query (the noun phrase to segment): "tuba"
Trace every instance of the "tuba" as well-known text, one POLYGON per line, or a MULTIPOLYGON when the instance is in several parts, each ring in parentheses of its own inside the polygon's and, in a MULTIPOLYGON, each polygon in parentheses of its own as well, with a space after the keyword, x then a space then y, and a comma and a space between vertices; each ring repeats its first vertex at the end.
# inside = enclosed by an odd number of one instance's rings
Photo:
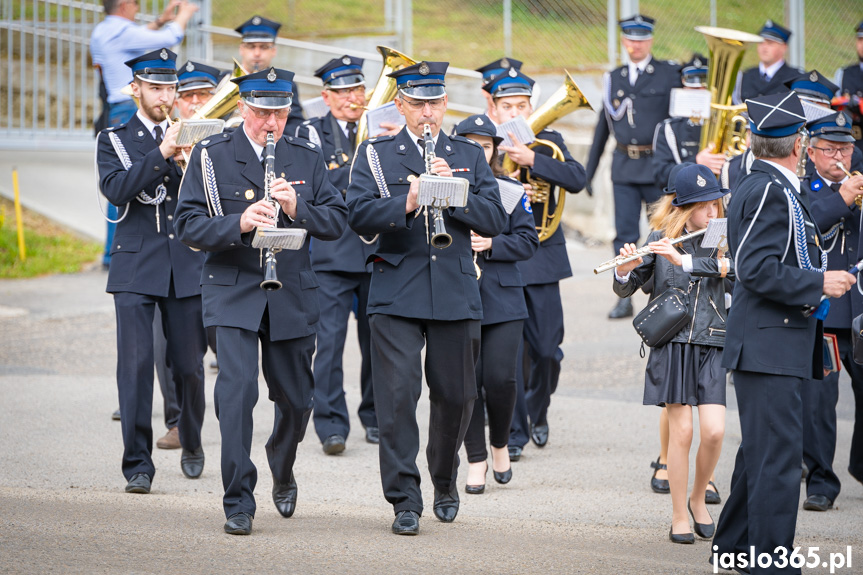
MULTIPOLYGON (((399 51, 385 46, 376 47, 383 57, 383 67, 377 81, 368 98, 366 110, 373 109, 390 102, 394 99, 397 93, 397 81, 387 75, 399 69, 418 63, 399 51)), ((368 119, 364 112, 357 125, 357 131, 356 140, 357 146, 368 137, 368 119)))
POLYGON ((236 110, 239 97, 239 85, 229 80, 237 78, 248 74, 239 63, 234 59, 234 65, 233 70, 229 78, 224 79, 211 99, 197 110, 193 119, 212 119, 221 118, 232 113, 236 110))
POLYGON ((759 36, 731 29, 704 26, 698 26, 694 29, 703 34, 707 43, 709 52, 708 87, 711 96, 710 117, 702 128, 699 150, 705 149, 713 143, 713 153, 724 153, 729 156, 738 155, 746 150, 746 132, 749 123, 739 114, 746 109, 745 104, 732 105, 732 95, 745 51, 749 44, 759 43, 764 40, 759 36))
MULTIPOLYGON (((550 96, 548 100, 528 117, 527 121, 535 136, 555 121, 580 108, 593 109, 569 73, 565 71, 564 84, 550 96)), ((543 203, 543 208, 541 224, 536 228, 541 243, 553 235, 558 227, 563 213, 565 194, 558 190, 554 210, 550 211, 550 201, 557 187, 544 180, 530 177, 529 169, 524 168, 526 182, 531 184, 534 191, 532 204, 543 203)), ((561 162, 565 161, 562 150, 552 141, 537 138, 529 147, 545 146, 552 150, 552 157, 561 162)), ((509 174, 520 167, 506 156, 503 163, 504 170, 509 174)))

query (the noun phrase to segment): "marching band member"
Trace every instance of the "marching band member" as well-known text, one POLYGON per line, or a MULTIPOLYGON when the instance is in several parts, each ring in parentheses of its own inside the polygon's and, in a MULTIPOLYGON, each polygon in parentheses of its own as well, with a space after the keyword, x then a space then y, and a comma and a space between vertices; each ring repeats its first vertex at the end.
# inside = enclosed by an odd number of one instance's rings
MULTIPOLYGON (((668 478, 672 500, 672 524, 668 535, 673 543, 694 543, 695 539, 690 529, 689 514, 693 517, 695 531, 700 537, 710 538, 716 528, 705 506, 705 497, 710 479, 720 455, 725 426, 725 370, 719 365, 725 336, 725 277, 734 278, 733 262, 712 248, 701 248, 701 237, 691 238, 674 245, 669 240, 706 228, 711 219, 724 216, 721 199, 729 191, 720 187, 712 171, 705 165, 689 165, 678 172, 674 181, 675 193, 666 195, 651 207, 650 223, 653 230, 647 239, 652 253, 618 266, 615 272, 614 292, 626 298, 649 281, 653 280, 652 299, 675 287, 686 294, 693 315, 689 323, 666 344, 651 349, 645 376, 644 404, 663 406, 667 413, 669 429, 668 478), (690 500, 686 501, 692 429, 692 406, 699 407, 700 443, 696 460, 695 478, 690 500)), ((635 244, 627 244, 620 251, 620 256, 629 256, 637 252, 635 244)))
POLYGON ((265 448, 273 478, 272 498, 280 515, 291 517, 297 502, 297 484, 293 472, 298 442, 302 439, 312 408, 313 382, 311 362, 315 347, 315 325, 319 318, 318 282, 310 263, 308 237, 300 250, 278 252, 278 269, 284 288, 267 292, 259 286, 264 278, 260 250, 250 247, 254 230, 273 226, 276 210, 264 194, 269 184, 270 197, 279 203, 277 227, 305 229, 317 239, 334 240, 340 237, 346 223, 346 209, 340 194, 329 181, 323 156, 317 145, 283 135, 292 99, 293 73, 272 68, 231 80, 239 85, 240 99, 238 107, 244 122, 235 130, 215 135, 194 146, 176 213, 177 231, 182 242, 207 253, 201 276, 204 325, 217 327, 219 370, 214 395, 222 442, 222 479, 224 487, 225 532, 238 535, 249 535, 256 510, 254 492, 258 474, 250 456, 254 407, 258 398, 258 347, 260 342, 262 367, 270 398, 276 404, 274 428, 265 448), (275 136, 275 180, 267 184, 261 158, 269 132, 275 136))
MULTIPOLYGON (((542 242, 532 258, 519 262, 519 267, 526 282, 525 295, 529 315, 524 324, 524 341, 529 346, 530 376, 526 385, 520 380, 509 445, 510 458, 517 462, 524 447, 531 438, 538 447, 546 446, 549 432, 547 414, 551 396, 557 388, 563 354, 560 348, 564 335, 563 311, 558 281, 572 276, 563 229, 559 227, 549 238, 542 242)), ((550 147, 540 146, 532 149, 514 139, 512 146, 500 146, 500 150, 521 167, 529 169, 532 177, 542 179, 571 193, 578 193, 585 185, 584 168, 571 156, 560 133, 552 130, 542 130, 536 137, 555 143, 563 153, 564 161, 554 160, 550 147)), ((530 101, 534 80, 513 67, 489 80, 482 89, 492 96, 492 111, 502 124, 521 115, 526 119, 533 111, 530 101)), ((537 226, 543 223, 542 209, 533 211, 537 226)), ((518 368, 518 376, 521 380, 523 370, 518 368)), ((531 196, 532 192, 529 188, 526 193, 531 196)))
MULTIPOLYGON (((480 293, 483 304, 483 317, 481 325, 481 347, 476 369, 477 397, 464 442, 469 464, 465 491, 470 494, 483 494, 488 469, 485 433, 485 413, 488 413, 489 439, 491 445, 493 477, 500 484, 508 483, 512 476, 508 450, 511 423, 516 397, 516 371, 524 321, 528 316, 524 293, 525 284, 517 262, 530 258, 540 246, 529 199, 525 194, 520 202, 515 203, 509 213, 506 229, 499 235, 491 238, 472 233, 471 242, 476 264, 481 270, 479 281, 480 293)), ((455 126, 456 133, 481 145, 489 164, 499 179, 505 180, 498 159, 497 148, 501 141, 491 120, 486 115, 473 115, 455 126)))
POLYGON ((126 61, 133 74, 132 92, 139 101, 139 110, 127 123, 100 133, 97 145, 97 161, 102 192, 122 213, 112 245, 112 261, 108 276, 107 291, 113 294, 116 312, 118 356, 117 377, 124 445, 123 472, 128 481, 126 493, 149 493, 156 469, 152 460, 153 341, 154 310, 159 307, 162 318, 161 328, 167 339, 167 357, 179 406, 178 433, 182 448, 181 469, 188 478, 199 478, 204 467, 204 453, 201 447, 201 427, 204 415, 204 381, 203 358, 206 348, 206 338, 201 319, 200 273, 203 257, 180 243, 175 236, 173 217, 174 201, 178 196, 182 173, 173 158, 181 152, 176 143, 178 124, 169 128, 166 113, 173 106, 177 82, 175 53, 163 48, 126 61))
POLYGON ((845 271, 827 271, 826 256, 821 251, 822 240, 811 215, 809 196, 794 172, 802 151, 800 130, 806 122, 803 107, 794 92, 764 96, 747 101, 751 134, 751 148, 756 158, 750 174, 745 177, 733 194, 728 210, 728 235, 730 251, 735 260, 737 275, 722 364, 733 370, 742 437, 729 494, 717 524, 713 552, 735 554, 736 559, 749 559, 750 553, 772 555, 771 568, 755 567, 750 573, 777 573, 780 556, 793 549, 799 497, 803 438, 801 388, 805 380, 823 378, 821 321, 803 312, 817 307, 823 295, 838 299, 855 283, 855 277, 845 271))
MULTIPOLYGON (((482 86, 484 86, 494 77, 507 72, 511 69, 520 70, 522 66, 522 62, 516 59, 504 57, 489 63, 475 70, 482 74, 482 86)), ((489 117, 496 125, 502 123, 495 115, 493 98, 489 92, 485 90, 480 90, 486 103, 486 110, 485 115, 489 117)))
POLYGON ((756 48, 759 61, 759 65, 739 73, 732 99, 734 104, 742 104, 748 99, 760 96, 786 92, 785 82, 798 75, 803 73, 803 70, 788 65, 784 59, 788 48, 787 44, 792 34, 790 30, 768 19, 758 33, 764 40, 757 44, 756 48))
POLYGON ((213 97, 215 89, 225 73, 214 67, 197 62, 188 61, 178 70, 178 77, 179 81, 175 106, 178 112, 178 117, 182 119, 191 119, 197 111, 213 97))
MULTIPOLYGON (((350 428, 343 381, 342 359, 349 317, 355 300, 357 304, 357 331, 362 361, 360 380, 361 399, 358 415, 366 431, 366 441, 377 444, 378 432, 371 378, 370 346, 367 307, 370 276, 366 268, 366 258, 372 250, 347 225, 339 241, 311 241, 311 261, 319 283, 318 295, 321 309, 314 366, 315 385, 313 418, 315 429, 326 454, 333 455, 343 452, 350 428)), ((344 195, 348 187, 352 159, 356 144, 357 122, 362 115, 365 102, 365 90, 362 59, 346 55, 332 60, 314 72, 324 83, 322 96, 330 111, 326 116, 305 121, 297 130, 297 136, 318 144, 328 165, 330 182, 344 195)))
POLYGON ((863 20, 855 28, 857 62, 840 70, 836 81, 840 86, 839 94, 848 99, 847 109, 852 119, 852 134, 855 139, 855 144, 859 150, 863 151, 863 108, 861 108, 861 100, 863 100, 863 20))
MULTIPOLYGON (((811 194, 811 212, 816 223, 823 232, 830 270, 848 270, 862 258, 859 254, 861 212, 855 200, 863 195, 863 176, 848 177, 836 163, 841 162, 847 166, 855 149, 850 118, 843 112, 837 112, 811 123, 808 153, 813 174, 802 179, 801 187, 811 194)), ((806 381, 803 386, 803 457, 809 471, 806 480, 807 497, 803 505, 804 510, 825 511, 832 507, 840 491, 840 481, 832 469, 837 437, 836 416, 839 388, 839 372, 831 372, 821 381, 806 381)), ((863 366, 854 362, 851 335, 851 321, 863 312, 863 294, 856 288, 832 302, 824 323, 824 331, 836 335, 841 359, 850 377, 857 407, 849 468, 852 476, 859 475, 863 480, 863 456, 860 452, 863 442, 863 366)))
POLYGON ((416 458, 420 444, 415 412, 423 377, 421 351, 426 347, 425 372, 431 407, 427 456, 434 493, 434 512, 439 521, 452 522, 460 508, 457 487, 458 452, 470 419, 476 394, 475 366, 479 355, 482 305, 471 253, 470 231, 493 238, 505 228, 506 219, 495 180, 481 147, 459 136, 448 137, 439 129, 447 107, 445 82, 446 62, 420 62, 389 74, 397 80, 396 106, 407 124, 397 135, 369 139, 359 146, 347 195, 350 226, 360 235, 380 234, 375 253, 370 258, 373 266, 368 308, 372 339, 372 376, 380 436, 379 454, 383 493, 397 515, 391 529, 397 534, 417 535, 423 504, 416 458), (441 250, 430 244, 429 232, 433 227, 424 207, 418 205, 419 175, 425 173, 423 127, 429 124, 435 143, 435 158, 426 158, 433 172, 445 178, 456 174, 471 183, 466 206, 442 209, 446 227, 453 244, 441 250))

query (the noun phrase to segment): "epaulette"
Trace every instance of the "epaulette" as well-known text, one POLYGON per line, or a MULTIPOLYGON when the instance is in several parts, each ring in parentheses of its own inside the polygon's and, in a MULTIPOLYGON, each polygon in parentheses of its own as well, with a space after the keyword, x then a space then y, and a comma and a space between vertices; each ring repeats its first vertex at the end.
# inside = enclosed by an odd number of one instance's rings
POLYGON ((203 140, 197 144, 205 148, 206 148, 219 143, 225 142, 230 140, 232 132, 221 132, 221 133, 212 135, 207 139, 203 140))
POLYGON ((369 143, 376 143, 386 141, 390 141, 394 139, 396 135, 390 135, 386 136, 378 136, 373 138, 369 138, 365 141, 371 142, 369 143))
POLYGON ((287 140, 291 144, 301 147, 307 147, 314 150, 320 149, 317 145, 301 138, 297 138, 293 136, 287 135, 283 135, 283 138, 287 140))
POLYGON ((676 60, 670 59, 669 60, 665 60, 666 63, 672 66, 680 66, 680 62, 676 60))
POLYGON ((469 144, 473 146, 480 147, 478 148, 483 149, 481 145, 474 141, 459 135, 454 135, 449 137, 451 141, 456 141, 469 144))
POLYGON ((540 133, 548 133, 557 135, 561 135, 560 132, 557 131, 551 128, 546 128, 542 130, 541 129, 540 133))

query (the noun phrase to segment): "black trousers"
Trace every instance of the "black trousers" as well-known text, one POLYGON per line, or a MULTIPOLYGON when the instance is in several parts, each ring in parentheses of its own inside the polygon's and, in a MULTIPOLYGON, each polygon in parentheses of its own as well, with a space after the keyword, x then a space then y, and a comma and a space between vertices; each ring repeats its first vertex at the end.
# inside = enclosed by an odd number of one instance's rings
MULTIPOLYGON (((803 415, 801 388, 805 381, 794 377, 739 371, 733 371, 741 427, 742 441, 737 454, 728 498, 718 520, 713 543, 717 553, 749 553, 750 546, 754 546, 756 556, 765 553, 772 555, 775 564, 781 554, 773 553, 777 547, 783 546, 790 556, 793 547, 800 493, 800 463, 802 455, 803 415)), ((775 567, 765 569, 755 566, 752 574, 801 573, 800 568, 780 570, 775 567)))
POLYGON ((225 491, 223 502, 226 518, 242 511, 254 516, 256 509, 254 490, 257 480, 257 471, 250 457, 253 429, 253 410, 259 397, 258 374, 258 342, 260 341, 262 370, 269 392, 268 398, 275 403, 275 415, 272 433, 266 445, 266 451, 274 482, 287 483, 290 479, 296 457, 298 443, 302 440, 312 409, 313 380, 311 365, 315 344, 315 335, 280 341, 270 341, 268 313, 265 311, 259 332, 219 326, 217 332, 219 371, 215 386, 214 401, 221 434, 222 481, 225 491))
POLYGON ((485 429, 484 404, 488 414, 489 440, 492 447, 499 448, 506 447, 509 442, 511 422, 516 399, 516 371, 518 363, 518 352, 523 332, 523 320, 512 321, 482 326, 480 356, 476 367, 477 397, 464 442, 469 463, 485 461, 488 456, 485 438, 485 429))
POLYGON ((342 361, 349 318, 355 296, 358 302, 357 313, 357 328, 362 360, 360 378, 361 401, 358 412, 360 420, 365 427, 377 427, 372 386, 370 348, 370 331, 366 312, 371 274, 358 273, 316 272, 319 283, 318 296, 321 313, 317 328, 317 349, 314 360, 314 375, 315 379, 313 420, 316 432, 322 442, 331 435, 340 435, 347 438, 350 430, 349 415, 345 399, 343 368, 342 361))
POLYGON ((200 296, 177 299, 174 295, 172 284, 168 297, 163 298, 125 292, 114 294, 118 351, 117 378, 124 449, 122 465, 124 475, 128 480, 136 473, 143 472, 154 478, 155 469, 152 459, 152 413, 154 365, 153 328, 155 308, 159 307, 167 340, 167 356, 180 409, 180 416, 178 421, 180 441, 184 449, 195 450, 201 446, 201 430, 204 414, 204 378, 203 357, 206 347, 200 296))
POLYGON ((172 375, 167 355, 167 340, 163 327, 160 308, 156 305, 155 310, 153 327, 155 372, 158 380, 163 399, 163 408, 165 427, 169 429, 178 426, 180 411, 172 375))
POLYGON ((636 243, 641 235, 639 227, 642 203, 648 205, 659 199, 662 195, 662 191, 654 184, 635 184, 613 183, 616 236, 613 241, 614 255, 618 254, 621 247, 626 243, 636 243))
POLYGON ((372 368, 375 403, 380 433, 379 455, 382 485, 386 500, 393 505, 395 514, 407 509, 422 514, 423 504, 416 458, 419 450, 419 431, 416 419, 416 408, 421 393, 423 370, 421 363, 422 348, 426 348, 425 375, 429 390, 430 409, 429 436, 426 454, 432 482, 437 490, 448 492, 455 488, 459 462, 458 453, 468 426, 477 392, 475 370, 480 348, 480 320, 436 321, 375 314, 370 316, 372 343, 372 368))
POLYGON ((551 397, 558 385, 563 353, 560 347, 564 337, 564 325, 562 305, 558 281, 550 284, 527 285, 524 290, 529 316, 524 322, 524 340, 530 361, 529 378, 525 386, 522 374, 525 370, 521 366, 517 371, 517 376, 522 380, 517 383, 524 391, 518 393, 511 428, 510 445, 522 447, 529 441, 529 424, 542 425, 547 423, 547 413, 551 397))
MULTIPOLYGON (((834 502, 839 495, 841 484, 833 469, 833 464, 837 439, 837 424, 836 409, 839 393, 839 372, 834 372, 825 377, 823 381, 812 380, 803 384, 803 459, 809 470, 807 478, 807 495, 824 495, 834 502)), ((849 470, 863 465, 859 451, 863 444, 863 440, 858 435, 863 432, 863 421, 857 422, 863 415, 859 405, 863 399, 863 366, 854 362, 850 329, 829 329, 824 331, 836 334, 842 363, 852 380, 852 386, 858 410, 855 414, 855 424, 849 470)))

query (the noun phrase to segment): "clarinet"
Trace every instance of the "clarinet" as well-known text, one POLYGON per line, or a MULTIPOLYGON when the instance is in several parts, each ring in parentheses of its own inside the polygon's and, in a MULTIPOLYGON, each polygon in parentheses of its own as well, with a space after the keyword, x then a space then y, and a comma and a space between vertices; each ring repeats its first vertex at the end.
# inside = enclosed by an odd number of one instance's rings
MULTIPOLYGON (((275 209, 276 213, 274 219, 277 223, 280 207, 279 203, 271 197, 271 189, 272 183, 275 179, 275 141, 273 132, 268 132, 267 135, 265 151, 265 179, 264 194, 265 200, 271 203, 275 209)), ((265 277, 259 286, 266 291, 274 291, 282 288, 282 283, 278 280, 276 272, 276 249, 269 247, 261 250, 265 261, 265 277)))
MULTIPOLYGON (((442 209, 436 201, 433 207, 434 231, 431 239, 431 243, 435 248, 443 249, 451 245, 452 241, 452 237, 446 231, 442 209)), ((425 149, 425 160, 426 174, 433 175, 432 164, 435 158, 435 145, 429 124, 424 124, 423 137, 425 149)))

